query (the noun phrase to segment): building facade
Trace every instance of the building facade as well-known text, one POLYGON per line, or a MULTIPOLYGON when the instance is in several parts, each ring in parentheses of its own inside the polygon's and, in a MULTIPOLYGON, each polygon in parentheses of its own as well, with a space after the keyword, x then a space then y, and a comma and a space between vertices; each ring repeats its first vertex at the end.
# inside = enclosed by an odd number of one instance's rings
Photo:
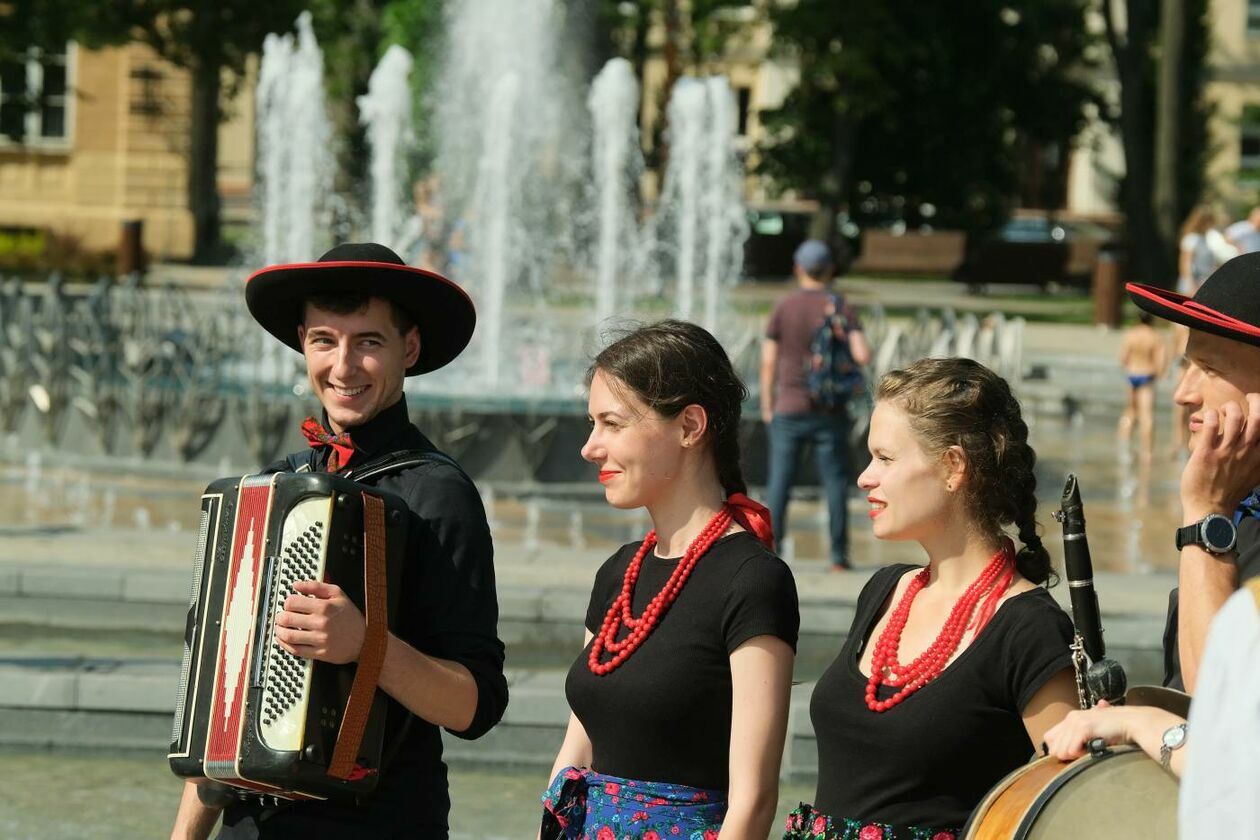
MULTIPOLYGON (((190 88, 187 72, 159 58, 148 46, 133 43, 118 47, 85 50, 69 43, 61 53, 30 52, 21 60, 0 63, 0 251, 5 242, 32 250, 57 247, 97 252, 116 249, 124 222, 139 221, 143 224, 143 248, 156 259, 181 259, 192 255, 194 222, 187 208, 187 160, 190 88)), ((239 97, 228 110, 230 117, 220 129, 220 191, 229 197, 248 193, 252 166, 252 97, 239 97)))

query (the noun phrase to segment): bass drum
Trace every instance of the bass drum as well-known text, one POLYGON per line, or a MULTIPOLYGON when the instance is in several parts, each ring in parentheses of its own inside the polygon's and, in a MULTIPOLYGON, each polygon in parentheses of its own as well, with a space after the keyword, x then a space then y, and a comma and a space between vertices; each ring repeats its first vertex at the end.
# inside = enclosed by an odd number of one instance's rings
POLYGON ((1171 840, 1176 837, 1178 781, 1137 747, 1125 745, 1067 762, 1050 757, 1040 758, 1013 772, 995 786, 972 814, 959 840, 1171 840))

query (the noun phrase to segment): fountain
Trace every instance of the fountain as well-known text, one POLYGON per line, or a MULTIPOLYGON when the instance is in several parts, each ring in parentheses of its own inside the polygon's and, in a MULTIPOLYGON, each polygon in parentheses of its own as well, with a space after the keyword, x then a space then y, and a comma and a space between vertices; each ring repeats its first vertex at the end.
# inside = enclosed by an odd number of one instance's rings
POLYGON ((327 248, 329 223, 327 201, 333 190, 334 163, 331 151, 332 135, 326 112, 323 85, 323 58, 312 28, 310 12, 303 12, 296 21, 297 36, 269 34, 265 39, 257 89, 258 159, 256 189, 261 201, 263 243, 262 256, 264 264, 310 261, 327 248))
POLYGON ((398 240, 401 233, 403 214, 402 189, 404 178, 401 158, 405 148, 414 139, 411 127, 411 96, 409 76, 413 61, 409 52, 400 46, 391 44, 369 78, 369 93, 356 98, 361 122, 367 129, 367 138, 371 151, 370 173, 371 181, 371 240, 398 250, 398 240))
MULTIPOLYGON (((755 378, 758 319, 730 317, 723 302, 739 270, 745 227, 736 144, 736 104, 725 78, 681 78, 671 94, 663 191, 654 203, 640 192, 644 167, 637 124, 640 88, 628 61, 613 58, 585 85, 560 59, 558 0, 469 0, 447 6, 447 54, 437 79, 434 188, 438 213, 429 230, 450 253, 446 269, 476 300, 480 316, 473 344, 458 363, 406 383, 412 414, 437 443, 480 479, 506 485, 572 481, 583 469, 574 443, 585 434, 584 372, 611 320, 623 315, 673 315, 697 320, 719 336, 749 381, 755 378)), ((66 294, 57 283, 35 292, 0 283, 0 426, 15 433, 22 420, 52 446, 64 441, 132 463, 199 464, 212 476, 269 461, 295 440, 294 418, 316 407, 306 389, 300 357, 262 333, 245 313, 238 287, 205 293, 104 284, 88 296, 66 294), (29 364, 15 363, 10 350, 29 353, 29 364), (114 429, 131 429, 130 440, 116 442, 114 429)), ((326 246, 333 144, 324 110, 321 57, 308 14, 301 15, 294 34, 267 36, 258 84, 258 192, 263 249, 260 262, 310 261, 326 246)), ((400 236, 410 113, 410 56, 398 46, 386 51, 358 102, 371 150, 371 237, 392 244, 400 236)), ((957 351, 1019 363, 1022 321, 962 322, 946 313, 903 329, 868 315, 869 333, 879 349, 874 375, 929 352, 957 351)))
POLYGON ((593 80, 587 102, 593 125, 592 155, 596 205, 598 209, 598 241, 594 280, 593 324, 597 328, 632 301, 624 289, 630 282, 632 261, 636 256, 638 233, 634 218, 631 197, 643 167, 636 117, 639 100, 639 86, 629 62, 619 57, 610 60, 593 80))
POLYGON ((653 233, 660 241, 658 248, 673 258, 677 286, 674 311, 678 318, 693 319, 713 332, 718 327, 721 302, 726 288, 737 276, 741 261, 742 245, 747 233, 741 194, 742 170, 733 152, 736 133, 736 105, 729 84, 723 76, 698 79, 684 77, 675 84, 669 103, 669 164, 666 172, 660 210, 661 221, 653 226, 653 233), (697 278, 702 279, 700 311, 697 318, 697 278), (672 243, 664 235, 671 230, 673 234, 672 243))

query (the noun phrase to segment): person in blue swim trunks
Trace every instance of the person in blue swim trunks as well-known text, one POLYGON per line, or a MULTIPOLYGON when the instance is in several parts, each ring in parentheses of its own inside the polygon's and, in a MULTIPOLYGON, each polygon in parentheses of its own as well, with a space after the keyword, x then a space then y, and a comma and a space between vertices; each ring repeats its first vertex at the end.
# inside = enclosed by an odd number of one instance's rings
POLYGON ((1153 315, 1145 311, 1139 311, 1139 323, 1127 329, 1124 335, 1119 357, 1129 384, 1127 405, 1119 421, 1118 431, 1123 454, 1128 452, 1133 428, 1136 423, 1139 431, 1139 451, 1143 462, 1150 463, 1154 441, 1154 400, 1155 382, 1166 373, 1170 354, 1166 338, 1152 326, 1153 315))

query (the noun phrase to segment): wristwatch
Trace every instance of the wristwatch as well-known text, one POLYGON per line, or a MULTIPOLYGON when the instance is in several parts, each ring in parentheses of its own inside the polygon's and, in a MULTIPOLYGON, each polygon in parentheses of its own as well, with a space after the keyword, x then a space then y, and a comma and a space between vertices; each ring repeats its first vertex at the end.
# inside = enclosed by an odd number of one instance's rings
POLYGON ((1232 520, 1219 514, 1209 514, 1199 521, 1177 529, 1175 543, 1178 551, 1189 545, 1198 545, 1211 554, 1226 554, 1234 549, 1237 537, 1237 530, 1232 520))
POLYGON ((1166 770, 1170 770, 1171 752, 1184 746, 1187 736, 1187 723, 1184 722, 1171 727, 1164 732, 1161 739, 1160 754, 1160 764, 1166 770))

